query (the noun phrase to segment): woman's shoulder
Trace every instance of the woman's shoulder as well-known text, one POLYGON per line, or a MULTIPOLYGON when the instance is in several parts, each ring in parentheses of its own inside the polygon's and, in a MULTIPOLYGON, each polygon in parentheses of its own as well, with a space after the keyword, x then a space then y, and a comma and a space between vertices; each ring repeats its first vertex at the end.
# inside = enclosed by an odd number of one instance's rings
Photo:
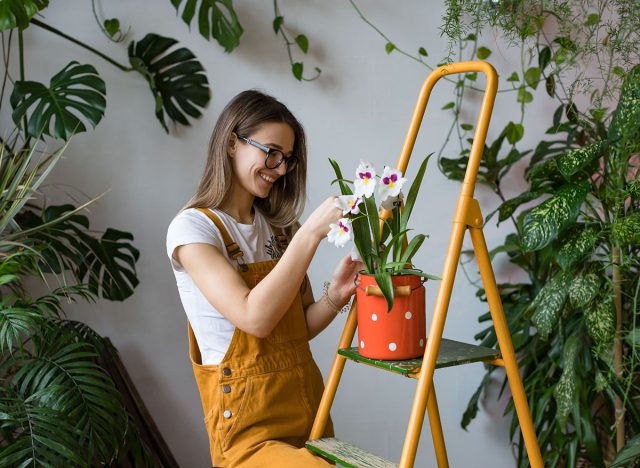
POLYGON ((202 239, 217 239, 221 237, 219 230, 212 221, 206 214, 195 208, 188 208, 178 213, 169 224, 167 235, 167 239, 184 238, 184 237, 191 238, 196 237, 202 239))

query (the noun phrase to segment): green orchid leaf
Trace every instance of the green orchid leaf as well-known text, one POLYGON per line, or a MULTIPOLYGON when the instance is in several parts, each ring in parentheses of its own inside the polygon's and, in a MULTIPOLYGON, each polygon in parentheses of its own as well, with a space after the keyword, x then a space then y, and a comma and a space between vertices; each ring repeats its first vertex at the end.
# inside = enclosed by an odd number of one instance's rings
POLYGON ((603 355, 611 345, 615 336, 616 318, 612 295, 608 294, 598 300, 591 302, 586 309, 585 314, 587 330, 594 342, 593 350, 596 355, 603 355))
POLYGON ((388 309, 387 312, 390 312, 393 306, 394 300, 394 294, 392 281, 392 277, 390 273, 385 271, 375 273, 376 282, 380 288, 386 300, 388 309))
POLYGON ((22 30, 28 26, 32 17, 44 9, 48 6, 48 0, 0 0, 0 33, 17 27, 22 30))
POLYGON ((27 119, 27 126, 25 130, 29 135, 38 138, 43 134, 67 140, 74 134, 86 131, 86 127, 79 117, 86 119, 95 128, 102 118, 104 114, 106 103, 106 86, 93 66, 80 64, 73 60, 52 78, 48 87, 43 84, 32 81, 19 81, 15 83, 10 102, 13 109, 12 118, 16 125, 20 126, 30 108, 35 107, 27 119))
MULTIPOLYGON (((138 283, 135 265, 139 257, 139 252, 129 241, 134 240, 131 234, 110 228, 98 239, 89 230, 89 221, 84 215, 74 214, 61 222, 33 233, 29 238, 43 245, 41 252, 44 259, 43 269, 57 273, 72 271, 78 282, 88 284, 90 291, 106 299, 120 301, 130 297, 138 283)), ((72 205, 62 205, 58 206, 50 206, 40 213, 26 209, 19 217, 20 224, 26 229, 36 228, 64 216, 75 209, 72 205)))
POLYGON ((420 166, 415 178, 410 187, 402 212, 400 220, 400 229, 406 229, 407 225, 417 197, 429 160, 433 153, 431 153, 425 157, 420 166))
POLYGON ((575 277, 571 282, 569 286, 568 293, 569 301, 574 308, 580 308, 585 306, 596 297, 599 291, 601 282, 600 277, 593 273, 584 273, 575 277))
POLYGON ((542 249, 555 239, 562 230, 575 221, 581 206, 586 197, 588 189, 586 185, 569 184, 561 188, 554 196, 527 212, 523 221, 523 245, 524 251, 534 251, 542 249))
POLYGON ((237 15, 234 9, 232 0, 184 0, 170 0, 178 13, 182 4, 183 6, 181 17, 186 24, 190 26, 198 8, 198 28, 200 33, 206 40, 215 39, 224 49, 228 53, 235 49, 239 44, 243 29, 239 22, 237 15))
POLYGON ((387 269, 387 259, 390 252, 396 248, 396 246, 401 245, 404 238, 406 234, 411 229, 405 229, 393 235, 380 257, 380 262, 379 269, 383 271, 387 269))
POLYGON ((366 209, 367 218, 371 232, 372 243, 373 247, 377 249, 380 245, 380 223, 377 205, 376 206, 375 196, 372 195, 371 197, 364 197, 364 202, 366 209))
POLYGON ((598 142, 583 148, 575 149, 569 151, 562 156, 557 161, 557 165, 558 169, 563 176, 568 179, 575 174, 589 165, 593 161, 602 155, 608 146, 608 142, 604 141, 602 142, 598 142))
MULTIPOLYGON (((354 243, 359 254, 365 264, 365 269, 367 273, 372 274, 374 273, 373 261, 371 257, 372 247, 368 219, 364 216, 352 218, 352 226, 354 234, 354 243)), ((334 160, 329 158, 329 161, 335 173, 342 195, 353 195, 352 191, 345 181, 338 163, 334 160)))
POLYGON ((340 168, 338 164, 334 159, 328 158, 329 161, 336 175, 336 180, 338 181, 341 191, 342 195, 351 195, 354 193, 349 186, 345 183, 346 179, 345 180, 343 176, 340 168))
POLYGON ((636 246, 640 245, 640 211, 636 211, 628 216, 616 219, 612 226, 612 238, 615 243, 620 246, 636 246))
POLYGON ((586 228, 583 226, 576 226, 573 230, 563 241, 557 253, 556 261, 561 268, 567 270, 577 262, 594 251, 596 242, 598 238, 598 231, 593 228, 586 228))
POLYGON ((564 344, 563 355, 563 371, 561 376, 554 388, 553 396, 557 404, 557 410, 558 424, 564 429, 566 425, 568 417, 574 405, 576 397, 576 362, 579 349, 581 345, 579 339, 574 336, 570 336, 564 344))
POLYGON ((549 335, 552 331, 558 319, 567 297, 567 287, 571 276, 563 272, 556 275, 542 287, 531 304, 528 310, 533 311, 532 321, 543 339, 547 339, 549 335))
POLYGON ((409 269, 404 268, 406 269, 400 269, 395 272, 401 274, 415 275, 431 280, 441 280, 441 277, 434 275, 422 272, 421 270, 409 269))
POLYGON ((426 235, 422 234, 419 234, 412 238, 402 256, 400 262, 404 264, 410 263, 413 257, 417 252, 426 238, 426 235))
POLYGON ((205 71, 192 52, 185 48, 171 49, 178 42, 174 39, 152 34, 148 34, 138 42, 132 41, 128 50, 130 62, 135 70, 142 74, 148 82, 155 101, 155 114, 166 132, 170 131, 165 122, 165 115, 174 122, 187 126, 190 125, 186 115, 196 119, 201 116, 200 108, 206 107, 210 98, 210 91, 205 71))

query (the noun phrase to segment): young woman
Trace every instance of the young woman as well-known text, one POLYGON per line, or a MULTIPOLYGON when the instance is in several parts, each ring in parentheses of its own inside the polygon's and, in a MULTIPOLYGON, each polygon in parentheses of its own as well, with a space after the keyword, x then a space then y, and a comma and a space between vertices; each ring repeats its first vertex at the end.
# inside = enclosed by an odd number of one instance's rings
MULTIPOLYGON (((181 300, 189 321, 189 351, 204 410, 213 466, 225 467, 304 467, 329 466, 327 462, 304 449, 323 390, 322 377, 312 357, 308 342, 328 325, 355 291, 354 279, 362 264, 346 256, 339 263, 333 274, 331 283, 319 301, 314 300, 306 272, 320 242, 342 215, 333 197, 327 198, 301 226, 298 222, 305 202, 307 158, 304 132, 301 125, 285 106, 270 96, 251 90, 239 94, 224 109, 213 130, 205 170, 195 196, 170 224, 167 237, 167 249, 176 278, 181 300)), ((333 435, 330 423, 326 435, 333 435)))

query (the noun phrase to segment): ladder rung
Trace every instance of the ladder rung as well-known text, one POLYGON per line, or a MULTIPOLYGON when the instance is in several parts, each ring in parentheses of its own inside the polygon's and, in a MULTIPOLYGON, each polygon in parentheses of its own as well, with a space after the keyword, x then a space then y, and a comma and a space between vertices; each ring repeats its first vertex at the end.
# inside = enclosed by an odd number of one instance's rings
POLYGON ((306 447, 312 451, 347 468, 398 468, 397 464, 348 443, 335 438, 325 438, 307 441, 306 447))
MULTIPOLYGON (((436 368, 450 367, 469 363, 491 361, 500 357, 500 352, 494 349, 460 342, 454 340, 442 339, 436 364, 436 368)), ((339 354, 355 361, 367 364, 414 378, 418 378, 423 358, 395 361, 371 359, 360 355, 357 347, 350 347, 337 350, 339 354)))

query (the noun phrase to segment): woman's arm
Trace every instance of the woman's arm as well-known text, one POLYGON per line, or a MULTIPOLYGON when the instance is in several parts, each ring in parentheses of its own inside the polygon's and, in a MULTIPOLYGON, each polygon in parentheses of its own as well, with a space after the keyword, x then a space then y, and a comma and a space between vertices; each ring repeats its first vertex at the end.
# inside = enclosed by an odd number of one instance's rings
MULTIPOLYGON (((340 307, 346 304, 355 292, 356 287, 354 282, 358 273, 363 267, 363 262, 352 260, 351 255, 347 255, 340 261, 333 274, 331 282, 327 292, 332 302, 340 307)), ((326 299, 324 295, 316 302, 314 299, 310 284, 303 293, 303 305, 305 309, 305 313, 309 338, 312 339, 328 326, 335 317, 338 312, 326 299)))
POLYGON ((253 289, 248 288, 241 277, 216 247, 208 244, 186 244, 175 249, 174 256, 179 261, 208 301, 229 321, 245 332, 258 337, 267 337, 286 312, 299 290, 313 256, 320 242, 326 235, 329 229, 329 224, 337 222, 341 215, 341 210, 335 206, 335 197, 333 196, 324 201, 310 216, 293 237, 286 251, 272 271, 253 289))

